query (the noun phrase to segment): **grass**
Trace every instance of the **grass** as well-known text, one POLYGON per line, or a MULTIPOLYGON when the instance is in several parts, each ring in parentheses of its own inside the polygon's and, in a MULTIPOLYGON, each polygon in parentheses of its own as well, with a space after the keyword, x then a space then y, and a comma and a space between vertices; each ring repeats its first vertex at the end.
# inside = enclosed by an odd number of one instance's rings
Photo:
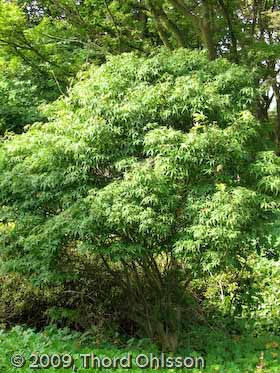
MULTIPOLYGON (((44 369, 32 369, 28 367, 30 363, 29 357, 32 353, 47 354, 70 354, 74 358, 77 372, 99 371, 104 372, 124 372, 123 368, 113 369, 81 369, 81 359, 79 353, 93 353, 97 356, 120 357, 131 353, 134 357, 140 354, 148 354, 153 353, 154 357, 160 355, 157 347, 146 340, 133 340, 120 346, 119 341, 108 343, 101 343, 88 336, 59 329, 48 328, 38 334, 34 330, 16 327, 8 332, 0 331, 0 373, 20 372, 22 373, 42 370, 44 369), (13 354, 22 354, 26 360, 25 366, 21 368, 13 368, 11 364, 10 359, 13 354)), ((203 356, 206 360, 206 369, 192 369, 195 373, 202 372, 258 372, 275 373, 280 371, 280 337, 266 335, 261 337, 243 336, 236 336, 232 337, 212 331, 207 333, 203 331, 197 331, 195 336, 191 334, 187 335, 185 346, 176 356, 203 356)), ((49 368, 44 370, 48 372, 72 372, 72 368, 49 368)), ((139 369, 134 365, 130 372, 154 372, 156 369, 139 369)), ((187 369, 160 369, 156 371, 177 372, 186 372, 187 369)))

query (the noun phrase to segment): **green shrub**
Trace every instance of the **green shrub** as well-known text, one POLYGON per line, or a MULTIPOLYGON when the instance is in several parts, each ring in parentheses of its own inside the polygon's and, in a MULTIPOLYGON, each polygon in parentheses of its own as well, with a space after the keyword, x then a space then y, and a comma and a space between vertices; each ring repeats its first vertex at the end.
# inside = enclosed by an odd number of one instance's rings
MULTIPOLYGON (((266 246, 276 252, 279 247, 279 190, 280 158, 267 150, 259 124, 249 110, 257 94, 253 74, 241 67, 220 59, 209 63, 204 53, 180 49, 175 52, 163 50, 150 58, 140 58, 133 54, 126 54, 112 58, 100 68, 92 67, 82 75, 67 97, 63 97, 47 108, 49 123, 33 125, 25 134, 13 136, 2 143, 0 150, 0 220, 2 225, 1 250, 2 269, 7 271, 17 269, 39 286, 52 286, 74 280, 83 273, 83 268, 67 272, 65 262, 71 247, 74 260, 75 253, 99 259, 103 264, 103 269, 115 284, 119 294, 134 294, 131 302, 126 302, 124 309, 116 302, 116 309, 134 322, 165 349, 176 349, 180 327, 188 322, 188 311, 195 314, 193 304, 183 291, 193 279, 205 278, 225 272, 242 271, 248 256, 266 246), (155 299, 161 299, 161 311, 156 308, 155 299)), ((76 313, 62 310, 64 317, 76 318, 76 313)), ((98 281, 99 277, 92 272, 93 281, 98 281)), ((50 317, 59 317, 53 309, 50 317)))

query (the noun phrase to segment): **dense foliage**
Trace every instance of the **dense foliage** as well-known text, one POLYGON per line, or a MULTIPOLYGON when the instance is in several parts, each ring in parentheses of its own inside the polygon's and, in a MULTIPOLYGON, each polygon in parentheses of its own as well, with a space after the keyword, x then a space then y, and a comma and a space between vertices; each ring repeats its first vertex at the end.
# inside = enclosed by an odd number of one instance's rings
MULTIPOLYGON (((248 73, 222 60, 208 63, 203 54, 181 50, 171 55, 166 51, 145 61, 132 55, 117 57, 98 69, 94 68, 81 77, 81 82, 75 86, 68 98, 60 100, 48 110, 51 117, 48 124, 34 124, 26 134, 13 136, 1 145, 1 198, 4 229, 3 241, 8 259, 16 253, 14 267, 22 268, 25 262, 27 270, 44 278, 55 266, 61 250, 72 244, 81 248, 87 242, 93 248, 113 246, 115 251, 142 252, 141 247, 152 252, 163 249, 166 241, 180 253, 194 233, 193 241, 199 243, 199 234, 205 239, 204 220, 208 220, 209 252, 213 250, 211 246, 211 229, 215 236, 214 245, 219 244, 219 224, 226 220, 232 235, 226 235, 231 249, 240 243, 237 232, 246 233, 248 223, 253 218, 258 222, 257 210, 262 214, 259 205, 264 197, 254 190, 256 172, 270 172, 269 166, 276 168, 278 159, 268 152, 267 170, 263 171, 253 159, 256 139, 260 138, 258 124, 249 112, 243 111, 253 98, 254 88, 248 85, 248 73), (226 207, 233 197, 236 201, 231 210, 226 207), (251 167, 252 171, 248 177, 243 171, 251 167)), ((257 230, 257 225, 251 222, 250 226, 257 230)))
POLYGON ((156 335, 167 349, 177 344, 177 333, 185 319, 185 309, 198 307, 182 295, 187 282, 227 270, 240 270, 246 266, 246 258, 255 252, 276 253, 279 246, 279 178, 279 159, 267 146, 264 130, 248 110, 257 95, 253 74, 222 59, 209 63, 203 52, 191 52, 183 49, 172 53, 165 50, 146 60, 131 54, 115 57, 99 68, 94 67, 82 75, 68 96, 45 108, 50 122, 31 126, 27 133, 6 139, 1 148, 1 174, 2 268, 22 273, 37 284, 56 285, 60 282, 75 278, 77 274, 65 265, 70 252, 87 255, 97 255, 104 263, 104 270, 113 275, 121 288, 135 301, 126 309, 127 315, 150 336, 156 335), (150 304, 159 298, 160 308, 150 304), (177 291, 170 292, 171 283, 177 291), (136 301, 142 295, 143 301, 136 301))

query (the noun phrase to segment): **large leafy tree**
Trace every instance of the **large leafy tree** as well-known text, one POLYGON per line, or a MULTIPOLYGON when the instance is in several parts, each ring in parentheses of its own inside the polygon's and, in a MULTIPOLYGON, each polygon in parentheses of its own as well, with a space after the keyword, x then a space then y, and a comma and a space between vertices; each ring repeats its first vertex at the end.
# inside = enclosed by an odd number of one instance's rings
POLYGON ((279 247, 279 158, 266 147, 266 136, 263 129, 248 110, 257 94, 254 76, 247 70, 222 59, 209 62, 205 53, 180 49, 174 53, 164 50, 149 59, 130 54, 115 57, 99 68, 93 67, 79 77, 80 82, 75 85, 67 97, 60 99, 47 108, 49 123, 33 125, 25 134, 13 136, 2 144, 0 150, 1 265, 3 269, 20 271, 40 285, 56 283, 65 276, 64 258, 70 250, 98 256, 104 261, 104 269, 117 278, 116 282, 127 290, 133 299, 127 315, 146 327, 147 335, 170 333, 174 333, 179 310, 175 302, 182 307, 179 291, 181 281, 215 273, 227 268, 241 269, 249 254, 267 247, 272 251, 279 247), (183 278, 179 276, 180 268, 185 270, 183 278))

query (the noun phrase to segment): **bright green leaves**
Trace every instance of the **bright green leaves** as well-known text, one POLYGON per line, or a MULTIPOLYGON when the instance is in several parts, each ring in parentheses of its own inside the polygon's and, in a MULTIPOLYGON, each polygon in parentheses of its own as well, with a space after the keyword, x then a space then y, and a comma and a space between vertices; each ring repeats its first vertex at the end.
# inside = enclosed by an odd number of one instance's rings
POLYGON ((279 196, 280 192, 280 159, 274 152, 270 151, 260 152, 257 159, 255 163, 252 167, 252 172, 259 177, 258 185, 261 190, 267 193, 272 195, 279 196))
POLYGON ((179 256, 186 259, 190 267, 198 265, 201 266, 201 270, 209 270, 213 271, 217 267, 232 265, 236 265, 238 261, 238 257, 245 257, 251 250, 255 248, 251 241, 254 236, 260 217, 260 200, 255 192, 242 187, 230 188, 222 187, 220 183, 217 190, 208 195, 203 194, 195 191, 190 192, 184 208, 184 214, 188 217, 189 225, 183 230, 175 244, 175 249, 179 256))
POLYGON ((10 2, 1 1, 0 4, 0 22, 1 36, 11 37, 11 38, 16 35, 20 32, 22 27, 26 26, 26 19, 22 10, 16 5, 10 2))
MULTIPOLYGON (((175 222, 174 210, 179 206, 180 196, 176 195, 176 192, 170 181, 163 176, 156 173, 149 163, 145 165, 138 165, 138 168, 126 174, 123 180, 112 183, 98 192, 90 200, 91 205, 90 209, 90 213, 92 217, 92 225, 98 224, 102 223, 105 234, 103 238, 103 243, 108 242, 107 231, 111 232, 112 239, 112 243, 118 242, 139 243, 150 248, 159 249, 155 247, 172 235, 172 228, 175 222)), ((102 237, 102 229, 98 234, 102 237)))
POLYGON ((185 134, 179 131, 172 129, 160 128, 149 132, 145 138, 145 150, 148 156, 156 157, 156 167, 160 168, 162 172, 171 176, 175 179, 184 179, 193 183, 197 181, 201 183, 205 176, 212 177, 212 179, 220 182, 235 183, 240 181, 240 173, 247 162, 250 162, 249 150, 252 139, 256 136, 258 124, 250 113, 246 112, 242 112, 235 120, 232 124, 225 129, 221 129, 216 125, 198 125, 192 128, 189 133, 185 134))

